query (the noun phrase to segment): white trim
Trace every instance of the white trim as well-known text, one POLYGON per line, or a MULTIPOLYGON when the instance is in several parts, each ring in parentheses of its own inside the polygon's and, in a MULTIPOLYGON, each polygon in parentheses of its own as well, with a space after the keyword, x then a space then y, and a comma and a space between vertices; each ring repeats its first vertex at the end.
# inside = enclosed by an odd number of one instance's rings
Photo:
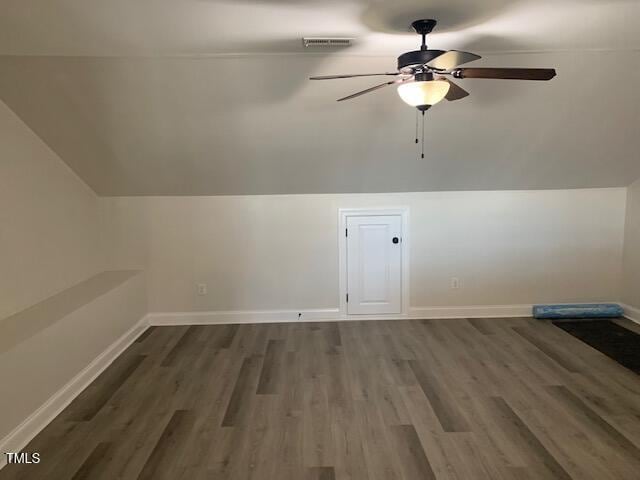
POLYGON ((623 303, 620 303, 624 311, 624 317, 636 323, 640 324, 640 309, 631 306, 623 303))
MULTIPOLYGON (((293 57, 326 56, 327 52, 316 51, 312 52, 303 51, 299 52, 259 52, 261 53, 236 51, 236 52, 189 53, 153 54, 144 54, 133 57, 126 55, 117 58, 132 58, 136 59, 140 58, 199 59, 227 59, 250 58, 279 57, 293 57)), ((551 54, 598 53, 621 52, 639 52, 640 48, 634 47, 626 48, 581 48, 547 49, 507 50, 475 50, 477 54, 494 56, 503 55, 510 55, 551 54)), ((368 58, 395 59, 394 54, 384 54, 373 52, 366 52, 330 51, 332 57, 359 58, 368 58)))
MULTIPOLYGON (((0 441, 0 452, 19 452, 41 431, 57 416, 125 350, 149 327, 148 316, 145 316, 105 350, 88 365, 59 390, 11 432, 0 441)), ((0 469, 6 465, 6 456, 2 455, 0 459, 0 469)))
POLYGON ((342 313, 337 309, 275 310, 253 311, 215 311, 193 312, 162 312, 150 313, 148 317, 150 325, 158 326, 165 325, 205 325, 228 324, 312 322, 331 321, 386 320, 418 319, 492 318, 523 317, 532 317, 532 305, 497 305, 491 306, 433 307, 412 307, 407 314, 373 315, 349 315, 342 313), (298 313, 303 314, 298 320, 298 313))
POLYGON ((532 317, 533 304, 525 304, 523 305, 498 305, 476 306, 440 307, 415 307, 411 309, 411 318, 440 319, 471 318, 500 318, 523 317, 532 317))
MULTIPOLYGON (((482 318, 532 318, 533 304, 515 304, 509 305, 442 306, 426 307, 410 307, 407 314, 371 315, 349 315, 342 312, 338 308, 326 309, 278 310, 246 311, 213 311, 191 312, 155 312, 148 315, 150 325, 206 325, 229 324, 313 322, 332 321, 385 320, 420 319, 439 319, 482 318), (298 312, 303 315, 298 318, 298 312)), ((623 304, 619 304, 624 308, 626 318, 640 323, 640 310, 623 304)))
MULTIPOLYGON (((339 277, 338 281, 339 287, 339 311, 340 317, 347 317, 346 289, 347 283, 347 261, 346 254, 347 248, 346 237, 344 233, 346 229, 348 216, 371 216, 400 215, 402 219, 402 308, 400 316, 408 316, 410 309, 410 231, 409 226, 410 214, 410 210, 408 206, 398 206, 394 207, 362 208, 340 208, 338 211, 338 245, 339 277)), ((371 316, 355 315, 350 315, 355 319, 366 319, 371 316)), ((399 316, 394 314, 393 319, 399 316)))
POLYGON ((285 323, 313 321, 320 321, 329 319, 336 320, 339 315, 338 309, 328 309, 304 310, 276 310, 254 311, 213 311, 191 312, 157 312, 148 314, 149 323, 154 326, 171 325, 205 325, 228 324, 267 323, 285 323))

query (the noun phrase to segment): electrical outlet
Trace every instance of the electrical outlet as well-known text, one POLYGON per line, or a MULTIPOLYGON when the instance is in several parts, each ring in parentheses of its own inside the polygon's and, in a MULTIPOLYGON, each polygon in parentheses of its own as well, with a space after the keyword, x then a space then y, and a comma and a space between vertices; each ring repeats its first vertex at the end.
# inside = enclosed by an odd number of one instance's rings
POLYGON ((199 296, 207 295, 208 291, 207 288, 207 284, 198 284, 197 287, 197 292, 199 296))
POLYGON ((452 278, 451 279, 451 288, 454 289, 459 289, 460 287, 460 282, 459 278, 455 277, 454 277, 452 278))

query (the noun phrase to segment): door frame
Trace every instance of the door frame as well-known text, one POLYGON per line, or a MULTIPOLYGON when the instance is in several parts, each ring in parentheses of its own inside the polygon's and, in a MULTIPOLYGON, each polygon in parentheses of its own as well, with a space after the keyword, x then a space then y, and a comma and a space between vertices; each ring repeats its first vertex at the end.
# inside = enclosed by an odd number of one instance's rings
POLYGON ((400 206, 396 207, 362 208, 338 208, 338 222, 339 292, 339 313, 341 317, 359 318, 365 315, 354 314, 348 315, 346 298, 347 290, 347 239, 345 233, 347 226, 347 218, 351 216, 377 216, 400 215, 402 224, 401 265, 402 270, 401 279, 401 314, 380 314, 381 318, 404 316, 408 315, 410 294, 410 277, 409 272, 410 260, 409 216, 410 210, 408 206, 400 206))

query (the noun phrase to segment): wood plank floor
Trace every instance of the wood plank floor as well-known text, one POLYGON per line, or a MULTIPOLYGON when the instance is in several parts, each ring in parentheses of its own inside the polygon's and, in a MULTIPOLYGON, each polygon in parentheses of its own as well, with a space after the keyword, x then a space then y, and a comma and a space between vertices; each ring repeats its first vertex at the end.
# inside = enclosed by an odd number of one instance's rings
POLYGON ((29 445, 26 451, 41 453, 41 463, 34 465, 9 465, 0 471, 0 479, 233 479, 322 480, 515 479, 520 480, 555 479, 598 480, 640 479, 640 377, 550 323, 527 319, 466 320, 462 319, 293 324, 157 327, 148 330, 29 445))

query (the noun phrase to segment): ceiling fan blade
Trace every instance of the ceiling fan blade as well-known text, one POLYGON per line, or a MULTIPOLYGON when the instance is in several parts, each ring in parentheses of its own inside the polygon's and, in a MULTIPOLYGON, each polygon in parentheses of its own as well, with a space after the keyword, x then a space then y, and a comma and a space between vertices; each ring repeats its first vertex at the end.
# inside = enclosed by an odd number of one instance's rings
POLYGON ((528 68, 463 68, 452 71, 454 78, 473 78, 496 79, 525 80, 532 80, 545 81, 550 80, 556 76, 556 69, 528 68))
POLYGON ((337 100, 338 102, 348 100, 365 94, 385 87, 397 83, 401 83, 401 80, 394 80, 392 81, 386 82, 355 93, 337 100))
POLYGON ((440 77, 439 80, 443 80, 449 83, 450 85, 449 91, 445 97, 448 101, 453 101, 461 99, 466 97, 470 95, 469 93, 457 84, 448 79, 440 77))
POLYGON ((309 80, 320 80, 341 79, 358 77, 379 76, 396 76, 400 74, 396 72, 397 73, 384 73, 362 74, 350 74, 336 75, 318 76, 310 77, 309 80))
POLYGON ((460 65, 480 59, 481 57, 473 53, 453 50, 444 53, 436 57, 426 64, 429 67, 441 70, 450 70, 460 65))

